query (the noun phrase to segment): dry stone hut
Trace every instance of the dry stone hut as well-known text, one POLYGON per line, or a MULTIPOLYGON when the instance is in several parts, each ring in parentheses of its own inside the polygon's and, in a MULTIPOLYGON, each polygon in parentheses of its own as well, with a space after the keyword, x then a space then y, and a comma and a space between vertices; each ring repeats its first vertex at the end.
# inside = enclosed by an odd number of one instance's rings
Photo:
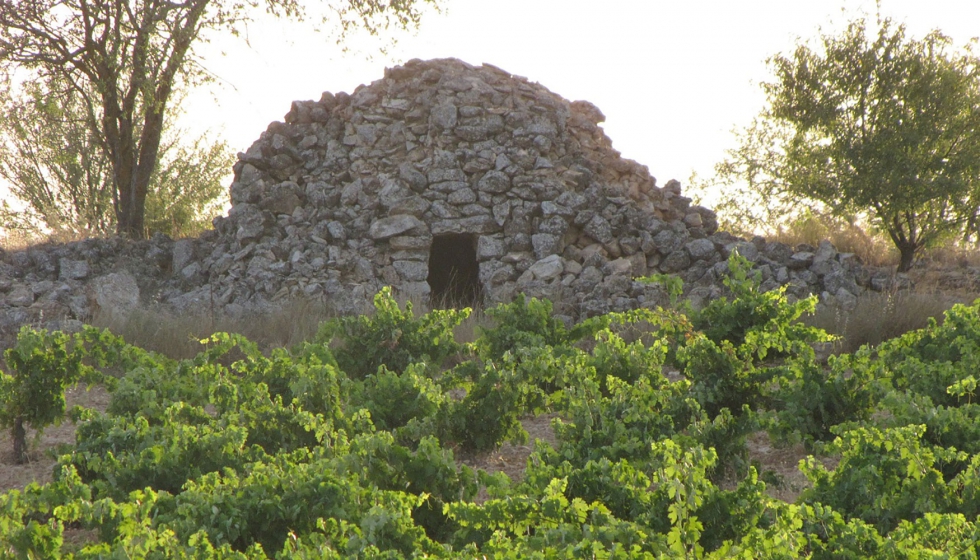
POLYGON ((595 106, 585 101, 570 102, 536 84, 489 65, 476 67, 454 59, 410 62, 387 70, 384 78, 349 94, 324 94, 319 101, 294 102, 283 123, 273 123, 237 162, 231 192, 232 208, 227 218, 216 220, 217 240, 203 267, 220 286, 219 300, 226 304, 258 303, 296 295, 323 295, 355 305, 387 284, 404 293, 464 304, 505 301, 519 292, 560 300, 569 314, 580 315, 646 304, 661 293, 632 279, 653 272, 686 272, 687 279, 699 281, 721 257, 722 243, 708 238, 717 228, 714 213, 683 198, 676 180, 660 188, 645 166, 621 157, 598 125, 605 118, 595 106))
POLYGON ((456 304, 495 303, 522 293, 554 300, 559 313, 572 320, 604 312, 668 303, 662 289, 635 280, 651 273, 680 274, 694 303, 720 295, 726 257, 735 249, 754 263, 767 290, 784 284, 794 297, 820 293, 824 302, 853 306, 861 292, 907 286, 909 278, 864 268, 853 255, 838 253, 831 244, 792 247, 758 238, 748 241, 718 231, 714 213, 683 198, 676 180, 659 187, 644 166, 622 158, 599 127, 604 115, 587 101, 568 102, 541 86, 488 65, 477 67, 449 59, 416 61, 387 70, 384 78, 347 94, 326 94, 318 101, 295 102, 283 122, 274 122, 236 162, 230 212, 199 238, 174 241, 160 234, 142 242, 115 238, 35 246, 20 251, 0 252, 0 348, 27 322, 58 329, 63 321, 88 321, 95 312, 126 313, 138 306, 163 306, 179 313, 238 314, 266 310, 292 298, 321 298, 341 312, 363 312, 381 286, 392 285, 404 295, 456 304))

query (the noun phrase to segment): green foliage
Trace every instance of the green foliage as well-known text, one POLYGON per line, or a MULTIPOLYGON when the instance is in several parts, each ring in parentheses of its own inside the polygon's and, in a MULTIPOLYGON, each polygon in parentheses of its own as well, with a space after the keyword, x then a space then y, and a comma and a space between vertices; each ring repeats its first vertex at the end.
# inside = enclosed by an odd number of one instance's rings
POLYGON ((763 84, 769 106, 742 135, 740 144, 717 169, 720 184, 745 183, 767 205, 792 216, 794 208, 811 207, 848 222, 862 215, 877 229, 887 234, 901 253, 900 271, 908 270, 919 250, 954 236, 974 234, 980 202, 980 156, 980 88, 976 87, 980 64, 970 48, 954 49, 951 40, 936 30, 920 39, 906 37, 906 28, 885 18, 870 26, 865 20, 852 21, 840 35, 820 37, 816 45, 799 44, 793 52, 769 58, 775 81, 763 84))
POLYGON ((453 329, 470 315, 470 308, 461 309, 433 310, 417 319, 414 315, 411 302, 407 302, 403 311, 393 296, 390 287, 386 287, 374 297, 375 314, 371 316, 339 317, 322 324, 316 336, 316 343, 327 344, 336 341, 340 344, 334 351, 334 355, 341 370, 352 378, 361 379, 376 372, 383 363, 390 371, 401 372, 412 362, 426 362, 438 366, 448 357, 460 352, 463 348, 454 338, 453 329))
POLYGON ((724 297, 713 300, 692 316, 692 323, 695 329, 703 332, 707 339, 717 344, 727 341, 738 350, 741 357, 764 361, 771 352, 782 355, 792 352, 798 354, 812 354, 811 343, 829 341, 830 337, 821 330, 803 325, 798 320, 804 315, 814 312, 818 299, 814 296, 790 303, 783 288, 766 292, 760 291, 761 278, 758 273, 750 276, 753 265, 734 250, 728 259, 729 274, 722 281, 733 297, 731 301, 724 297))
POLYGON ((683 294, 683 279, 678 276, 667 274, 653 274, 648 276, 638 278, 637 280, 644 283, 661 285, 667 292, 671 307, 676 307, 680 302, 680 298, 683 294))
POLYGON ((773 406, 778 420, 770 431, 781 440, 792 440, 799 437, 807 444, 817 441, 826 441, 832 437, 831 429, 835 426, 847 422, 868 420, 882 397, 883 390, 879 381, 882 371, 880 364, 871 360, 871 353, 867 348, 863 348, 854 355, 831 356, 827 367, 822 367, 812 360, 798 361, 789 366, 773 394, 774 401, 773 406))
POLYGON ((370 413, 373 424, 380 430, 393 431, 405 426, 410 422, 436 416, 447 404, 448 399, 434 382, 425 375, 425 364, 410 364, 401 375, 388 370, 383 364, 376 374, 368 375, 363 381, 352 388, 349 405, 352 409, 362 407, 367 409, 370 413))
MULTIPOLYGON (((49 234, 56 237, 105 236, 115 232, 117 217, 113 202, 112 160, 88 124, 88 108, 82 95, 67 93, 67 86, 52 79, 48 81, 27 82, 22 91, 10 92, 0 112, 0 176, 9 182, 12 197, 21 203, 14 209, 5 200, 0 208, 0 217, 7 228, 21 230, 33 236, 49 234)), ((169 119, 165 124, 157 165, 147 186, 145 226, 148 232, 159 232, 175 237, 188 236, 208 227, 219 209, 225 192, 224 177, 234 160, 227 143, 202 136, 186 143, 186 132, 178 130, 169 119)))
POLYGON ((476 344, 480 355, 485 359, 499 359, 506 352, 523 347, 550 346, 558 348, 589 337, 610 324, 612 317, 606 316, 585 320, 571 329, 567 328, 563 322, 552 314, 552 305, 551 301, 528 298, 518 293, 513 302, 485 310, 485 314, 495 322, 493 327, 480 330, 480 336, 476 344))
POLYGON ((955 406, 972 402, 973 391, 969 380, 980 368, 980 299, 969 306, 958 304, 946 312, 941 326, 932 318, 926 328, 908 333, 881 345, 879 352, 884 363, 890 370, 895 388, 927 396, 937 405, 955 406))
POLYGON ((924 444, 921 439, 926 427, 911 425, 882 431, 872 427, 838 431, 839 435, 827 448, 828 453, 841 453, 840 462, 832 472, 811 457, 801 464, 802 471, 814 485, 800 496, 805 503, 821 503, 874 526, 882 533, 887 533, 896 527, 900 520, 914 520, 928 512, 948 511, 952 498, 940 470, 944 464, 963 461, 967 455, 954 449, 940 448, 924 444))
POLYGON ((522 367, 511 354, 505 354, 500 363, 488 362, 481 367, 475 362, 468 362, 456 367, 465 372, 471 381, 462 385, 467 394, 461 400, 449 402, 445 414, 443 440, 452 441, 469 451, 484 451, 496 448, 505 440, 527 442, 527 433, 519 422, 522 416, 542 410, 545 399, 542 391, 536 387, 527 376, 528 370, 522 367))
POLYGON ((819 365, 806 344, 823 336, 794 324, 806 307, 760 296, 742 260, 732 257, 731 298, 714 303, 703 317, 689 321, 678 309, 609 314, 571 327, 553 319, 546 303, 533 300, 496 308, 501 321, 483 332, 468 355, 449 337, 457 316, 415 317, 379 293, 380 314, 351 323, 376 340, 419 341, 378 351, 366 359, 327 346, 333 337, 265 354, 241 335, 215 334, 195 358, 177 362, 135 348, 106 332, 88 328, 75 336, 25 331, 22 365, 57 374, 65 362, 78 364, 76 377, 102 381, 113 394, 107 413, 75 408, 76 442, 59 460, 54 482, 0 495, 0 555, 15 557, 374 558, 551 558, 574 557, 639 558, 837 558, 976 557, 980 508, 980 451, 975 397, 977 306, 953 309, 944 324, 819 365), (792 505, 771 498, 747 452, 746 436, 764 427, 779 440, 802 440, 825 457, 806 459, 800 466, 813 485, 792 505), (536 441, 521 479, 474 470, 458 461, 455 452, 491 452, 505 440, 524 440, 523 418, 550 412, 557 445, 536 441), (451 347, 461 361, 445 371, 431 356, 448 358, 451 347), (80 544, 67 537, 77 528, 93 536, 80 544))
POLYGON ((39 438, 45 427, 61 422, 65 414, 65 390, 79 381, 87 371, 83 362, 84 352, 67 334, 59 332, 37 331, 25 326, 19 332, 16 345, 6 351, 4 355, 8 366, 13 372, 13 376, 0 371, 0 427, 12 428, 15 459, 19 462, 26 460, 25 424, 35 429, 39 438))

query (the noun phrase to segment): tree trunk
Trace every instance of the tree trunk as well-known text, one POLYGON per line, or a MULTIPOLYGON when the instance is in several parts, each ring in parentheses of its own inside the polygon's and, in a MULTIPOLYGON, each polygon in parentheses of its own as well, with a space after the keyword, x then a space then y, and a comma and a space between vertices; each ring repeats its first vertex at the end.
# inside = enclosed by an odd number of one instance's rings
POLYGON ((20 416, 14 419, 12 434, 13 438, 13 446, 14 460, 16 464, 23 464, 27 462, 28 458, 27 452, 26 431, 23 424, 23 420, 20 416))
POLYGON ((896 245, 900 252, 900 262, 897 269, 897 272, 906 272, 911 269, 918 248, 913 243, 897 243, 896 245))
POLYGON ((145 215, 145 206, 147 185, 133 185, 135 179, 119 186, 119 206, 117 212, 117 234, 134 239, 142 239, 146 235, 144 219, 145 215))

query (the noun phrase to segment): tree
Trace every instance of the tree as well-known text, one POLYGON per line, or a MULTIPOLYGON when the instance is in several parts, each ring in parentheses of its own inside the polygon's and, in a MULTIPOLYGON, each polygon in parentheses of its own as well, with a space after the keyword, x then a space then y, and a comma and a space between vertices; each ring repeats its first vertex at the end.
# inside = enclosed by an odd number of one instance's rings
POLYGON ((804 204, 846 220, 863 215, 876 228, 888 235, 901 254, 899 272, 910 269, 919 250, 957 235, 969 234, 968 228, 976 227, 980 197, 980 62, 970 49, 953 50, 950 39, 936 30, 920 40, 907 38, 905 27, 880 19, 876 29, 868 29, 864 20, 854 21, 840 36, 822 36, 817 49, 801 44, 789 55, 778 55, 768 59, 777 79, 763 85, 768 107, 741 136, 740 144, 716 170, 723 182, 748 184, 753 192, 782 209, 804 204))
MULTIPOLYGON (((208 79, 208 73, 198 64, 194 48, 216 31, 240 32, 260 6, 275 16, 303 19, 307 12, 298 0, 185 0, 178 2, 167 0, 0 0, 0 68, 6 71, 25 70, 41 80, 64 85, 64 94, 76 95, 84 110, 84 123, 108 156, 111 172, 111 195, 117 233, 134 237, 145 236, 145 211, 151 176, 156 168, 166 116, 171 107, 174 92, 208 79)), ((404 28, 417 25, 421 17, 420 4, 434 4, 439 0, 337 0, 326 5, 343 38, 351 31, 363 28, 374 35, 393 26, 404 28)))
MULTIPOLYGON (((113 210, 111 165, 93 131, 86 126, 84 108, 77 96, 58 94, 66 89, 53 84, 32 82, 7 94, 7 104, 0 109, 0 179, 5 180, 19 205, 13 206, 4 200, 0 206, 0 220, 7 229, 20 229, 31 235, 46 234, 71 237, 108 235, 116 226, 116 216, 113 210)), ((148 231, 167 233, 176 237, 202 229, 216 212, 225 189, 222 180, 233 162, 231 151, 224 142, 210 142, 205 136, 188 143, 177 141, 187 135, 171 125, 175 111, 164 124, 163 138, 156 168, 151 176, 147 194, 145 226, 148 231)))
POLYGON ((27 462, 27 446, 25 424, 34 428, 39 436, 45 427, 59 423, 64 418, 66 405, 65 390, 74 385, 85 375, 88 368, 82 363, 84 352, 81 344, 74 344, 70 336, 61 332, 36 331, 25 325, 20 331, 16 345, 5 352, 5 360, 15 374, 8 375, 0 371, 0 427, 11 427, 14 456, 16 463, 27 462))

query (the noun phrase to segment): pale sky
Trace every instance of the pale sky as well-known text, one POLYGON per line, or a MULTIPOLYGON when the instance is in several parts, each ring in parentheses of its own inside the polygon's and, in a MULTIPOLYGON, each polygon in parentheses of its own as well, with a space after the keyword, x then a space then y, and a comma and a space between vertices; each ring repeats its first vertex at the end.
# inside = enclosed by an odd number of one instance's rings
MULTIPOLYGON (((732 128, 744 126, 762 109, 764 99, 758 84, 768 78, 765 58, 791 49, 798 38, 815 39, 821 29, 833 32, 861 13, 874 20, 875 2, 855 0, 444 0, 445 13, 427 15, 416 35, 405 35, 388 55, 344 55, 329 37, 308 32, 306 25, 273 20, 250 26, 247 42, 231 38, 212 44, 204 64, 223 84, 212 93, 201 91, 192 98, 183 125, 197 131, 210 130, 227 140, 235 151, 244 151, 273 120, 281 120, 295 99, 318 99, 323 91, 348 91, 381 78, 385 68, 415 58, 454 57, 475 65, 486 62, 539 83, 570 101, 584 99, 597 105, 607 117, 603 127, 622 155, 647 165, 661 186, 673 177, 685 184, 693 171, 710 177, 714 165, 734 143, 732 128)), ((882 0, 882 14, 907 25, 916 38, 937 27, 961 45, 980 34, 980 0, 882 0)))

